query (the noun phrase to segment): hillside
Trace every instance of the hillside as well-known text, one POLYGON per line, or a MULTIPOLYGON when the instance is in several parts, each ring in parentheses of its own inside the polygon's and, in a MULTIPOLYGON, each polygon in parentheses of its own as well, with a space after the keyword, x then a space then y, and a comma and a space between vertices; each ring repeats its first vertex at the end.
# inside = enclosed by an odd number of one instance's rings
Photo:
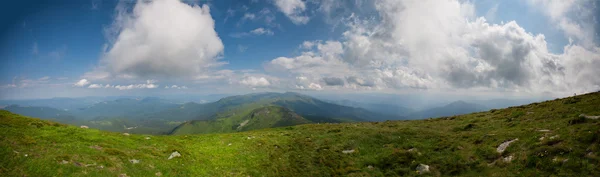
POLYGON ((175 128, 171 133, 172 135, 187 134, 218 133, 223 133, 243 131, 253 130, 278 127, 289 126, 311 123, 310 121, 285 108, 278 106, 267 106, 265 107, 257 108, 247 113, 243 112, 237 112, 230 114, 221 115, 212 120, 200 120, 187 122, 175 128))
POLYGON ((509 108, 449 117, 421 120, 328 124, 311 124, 244 132, 220 134, 164 136, 128 135, 80 128, 13 114, 7 111, 0 111, 0 173, 4 176, 46 176, 50 174, 58 176, 117 176, 121 174, 129 176, 348 176, 418 176, 417 167, 428 165, 430 172, 425 172, 424 176, 600 176, 600 122, 596 116, 600 115, 600 92, 509 108), (511 142, 504 151, 498 152, 498 146, 511 142), (168 159, 176 151, 181 156, 168 159))
POLYGON ((463 101, 456 101, 451 103, 444 106, 428 109, 416 112, 414 112, 406 116, 407 117, 411 119, 417 119, 430 118, 446 116, 450 116, 471 113, 478 112, 486 110, 490 110, 489 109, 483 106, 476 104, 470 103, 463 101))

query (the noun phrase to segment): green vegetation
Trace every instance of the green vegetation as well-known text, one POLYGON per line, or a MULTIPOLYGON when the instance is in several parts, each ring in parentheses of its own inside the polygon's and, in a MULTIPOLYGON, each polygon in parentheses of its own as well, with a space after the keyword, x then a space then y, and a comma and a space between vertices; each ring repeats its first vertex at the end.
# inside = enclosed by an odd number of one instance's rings
POLYGON ((171 134, 175 135, 184 134, 218 133, 227 133, 232 132, 253 130, 278 127, 289 126, 311 123, 310 121, 285 108, 278 106, 266 106, 249 111, 243 110, 219 114, 216 119, 195 121, 191 121, 183 124, 174 129, 171 134))
POLYGON ((164 176, 361 176, 417 176, 416 167, 420 164, 429 165, 431 172, 422 175, 429 176, 600 176, 600 119, 579 118, 579 114, 600 115, 600 92, 575 97, 465 115, 422 120, 357 123, 311 124, 223 134, 181 135, 170 136, 126 135, 90 129, 85 129, 13 114, 7 111, 0 111, 0 172, 4 176, 116 176, 120 174, 131 176, 154 176, 158 173, 164 176), (501 143, 518 138, 500 154, 495 150, 501 143), (166 160, 173 151, 179 152, 182 156, 166 160), (135 165, 129 160, 140 160, 135 165))

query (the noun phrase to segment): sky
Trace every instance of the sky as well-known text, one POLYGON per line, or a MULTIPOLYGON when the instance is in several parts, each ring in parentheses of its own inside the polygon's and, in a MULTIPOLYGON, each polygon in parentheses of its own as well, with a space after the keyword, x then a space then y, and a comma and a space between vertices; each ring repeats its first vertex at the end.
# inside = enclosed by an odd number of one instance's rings
POLYGON ((251 0, 245 1, 223 0, 141 0, 67 0, 63 1, 31 0, 27 1, 9 1, 0 8, 0 99, 16 99, 124 95, 207 94, 236 94, 267 91, 287 91, 317 93, 453 94, 493 96, 517 95, 522 96, 542 95, 563 96, 600 90, 600 36, 599 32, 600 2, 593 0, 418 0, 251 0))

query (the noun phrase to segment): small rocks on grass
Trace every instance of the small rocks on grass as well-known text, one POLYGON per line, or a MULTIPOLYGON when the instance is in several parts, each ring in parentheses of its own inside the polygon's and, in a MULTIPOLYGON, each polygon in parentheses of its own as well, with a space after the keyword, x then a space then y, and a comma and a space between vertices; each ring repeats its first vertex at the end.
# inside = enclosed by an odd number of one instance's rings
POLYGON ((419 164, 416 168, 416 170, 418 174, 422 174, 430 172, 429 165, 421 164, 419 164))
POLYGON ((176 157, 180 157, 182 155, 177 151, 176 151, 172 152, 173 153, 169 156, 168 160, 169 160, 176 157))
POLYGON ((407 150, 409 152, 413 152, 419 150, 415 148, 412 148, 407 150))
POLYGON ((546 137, 541 137, 540 136, 539 141, 543 141, 545 138, 546 137))
POLYGON ((123 133, 124 136, 129 136, 131 134, 127 133, 123 133))
POLYGON ((102 147, 101 147, 97 145, 94 145, 89 147, 97 150, 102 150, 102 147))
POLYGON ((346 154, 353 153, 356 151, 353 149, 351 150, 343 150, 342 153, 346 154))
POLYGON ((104 167, 105 166, 101 165, 97 167, 100 169, 103 169, 104 167))
POLYGON ((81 125, 80 128, 86 129, 90 128, 89 127, 85 125, 81 125))
POLYGON ((156 176, 162 176, 162 173, 160 172, 155 173, 156 176))
POLYGON ((592 116, 584 114, 580 114, 579 117, 581 117, 589 119, 599 119, 600 117, 600 116, 592 116))
POLYGON ((13 151, 14 153, 19 154, 19 152, 17 151, 13 151))
POLYGON ((565 163, 570 159, 566 158, 563 158, 555 157, 551 160, 554 162, 560 162, 565 163))
POLYGON ((24 154, 24 157, 28 157, 28 154, 24 154))
POLYGON ((62 164, 68 164, 69 162, 70 161, 63 160, 59 163, 62 164))
POLYGON ((124 173, 123 174, 119 174, 119 176, 117 177, 130 177, 128 176, 124 173))
POLYGON ((128 160, 133 164, 136 164, 140 162, 140 160, 136 159, 132 159, 128 160))
POLYGON ((98 165, 95 163, 92 164, 86 164, 85 167, 94 166, 98 165))
POLYGON ((555 139, 561 136, 557 135, 553 135, 555 136, 551 136, 549 139, 553 140, 551 139, 555 139))
POLYGON ((370 165, 366 168, 371 169, 375 168, 371 165, 370 165))
POLYGON ((497 147, 497 152, 500 153, 504 152, 509 145, 513 142, 518 140, 518 138, 508 141, 505 142, 501 144, 497 147))
POLYGON ((145 137, 146 140, 152 139, 149 137, 145 137))
POLYGON ((507 157, 505 157, 504 156, 503 161, 509 163, 507 162, 511 162, 513 160, 513 156, 511 155, 507 157))
POLYGON ((233 143, 229 143, 228 146, 231 146, 232 144, 233 143))
POLYGON ((542 129, 537 131, 541 132, 550 132, 550 130, 544 129, 542 129))

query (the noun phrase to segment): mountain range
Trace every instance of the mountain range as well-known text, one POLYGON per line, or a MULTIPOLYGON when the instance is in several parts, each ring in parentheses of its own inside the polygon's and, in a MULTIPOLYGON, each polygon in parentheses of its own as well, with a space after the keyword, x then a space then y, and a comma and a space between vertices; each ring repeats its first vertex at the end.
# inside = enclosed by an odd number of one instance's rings
MULTIPOLYGON (((365 103, 347 100, 322 100, 303 94, 291 92, 280 93, 274 92, 264 92, 224 97, 213 102, 205 103, 188 102, 184 103, 156 97, 137 98, 133 97, 117 97, 114 101, 101 98, 67 99, 63 98, 40 100, 17 101, 14 103, 22 103, 26 106, 10 105, 3 109, 24 115, 38 117, 64 123, 76 125, 83 125, 104 130, 133 133, 162 134, 177 132, 209 133, 205 130, 187 131, 191 127, 200 127, 211 129, 206 127, 218 127, 223 129, 215 132, 221 132, 238 131, 230 127, 240 124, 244 116, 258 109, 268 107, 278 107, 291 113, 296 114, 306 120, 301 123, 330 123, 376 121, 414 119, 448 116, 488 110, 484 105, 458 101, 442 106, 418 111, 391 103, 365 103), (44 106, 59 100, 70 100, 68 104, 59 105, 59 108, 44 106), (81 107, 73 108, 76 104, 81 107), (70 107, 70 109, 61 109, 65 107, 70 107), (218 123, 224 121, 228 123, 218 123)), ((273 127, 271 126, 257 126, 261 128, 273 127)), ((6 100, 1 103, 11 103, 6 100)), ((275 126, 275 122, 270 122, 275 126)))

